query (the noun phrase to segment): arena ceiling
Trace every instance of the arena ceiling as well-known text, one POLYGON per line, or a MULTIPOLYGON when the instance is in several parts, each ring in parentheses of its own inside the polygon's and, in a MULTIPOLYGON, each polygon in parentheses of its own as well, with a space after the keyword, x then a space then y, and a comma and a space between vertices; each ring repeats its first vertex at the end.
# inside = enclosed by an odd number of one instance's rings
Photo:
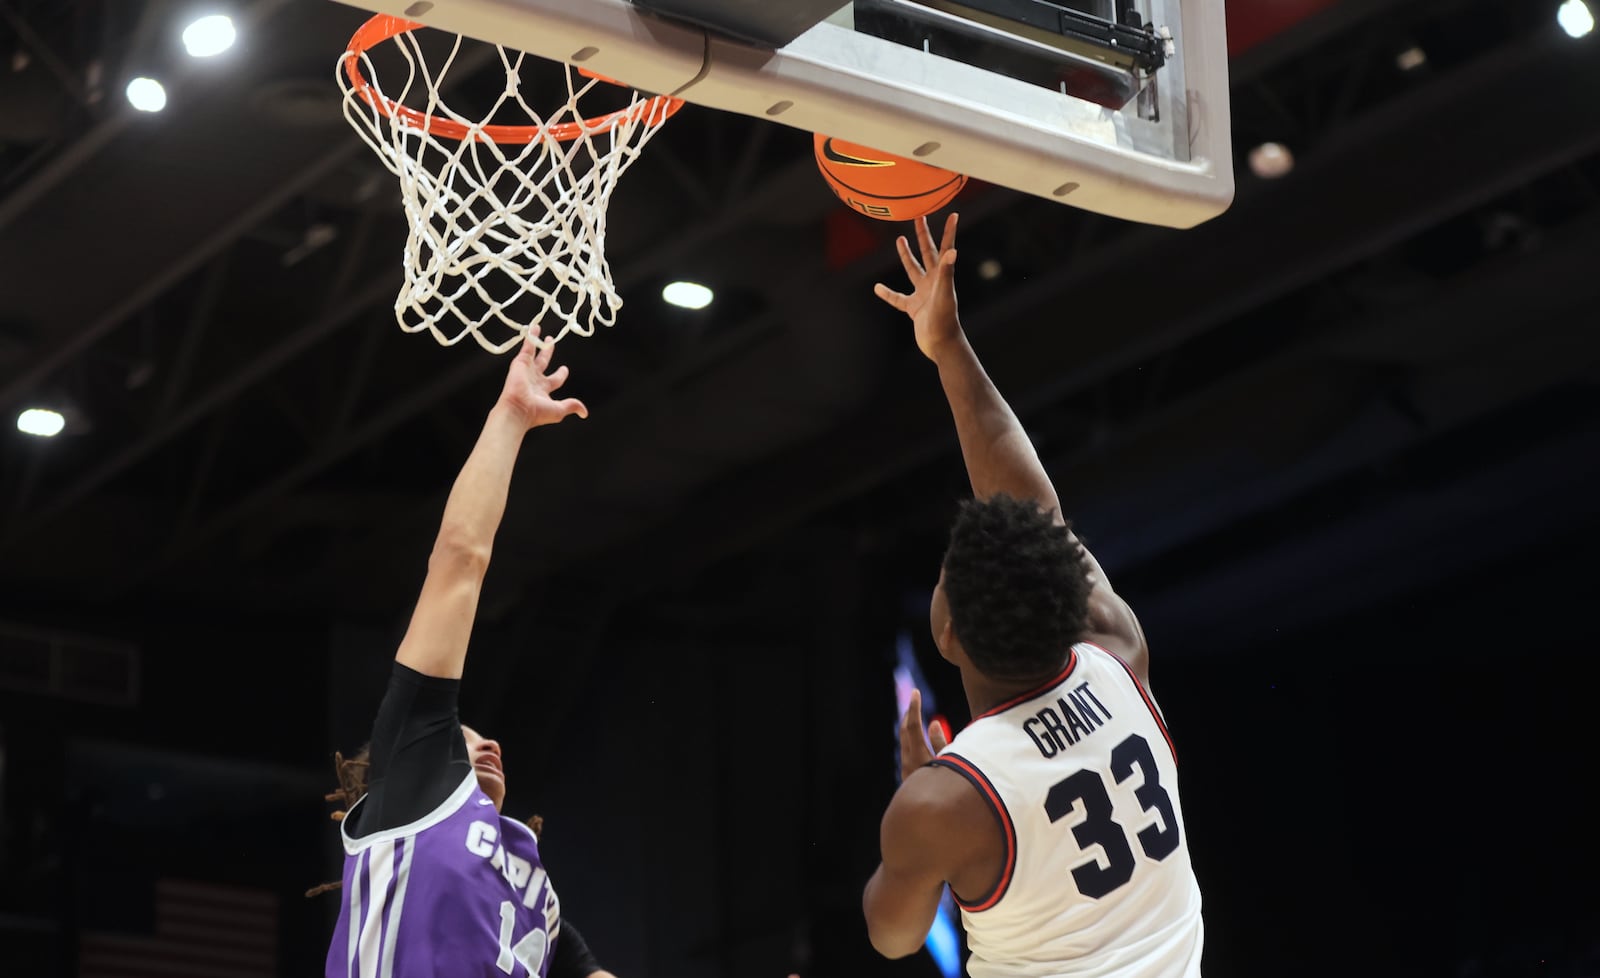
MULTIPOLYGON (((964 196, 964 315, 981 353, 1034 430, 1075 514, 1122 576, 1150 580, 1148 597, 1187 625, 1181 557, 1226 538, 1206 578, 1260 596, 1380 562, 1406 579, 1427 569, 1395 566, 1391 525, 1404 525, 1412 552, 1512 510, 1558 515, 1593 484, 1557 474, 1593 452, 1596 331, 1584 327, 1600 279, 1580 272, 1598 248, 1599 58, 1528 3, 1229 4, 1240 193, 1230 213, 1190 233, 1131 226, 986 187, 964 196), (1282 182, 1253 179, 1241 154, 1267 138, 1292 146, 1300 165, 1282 182), (1408 72, 1395 59, 1415 46, 1427 60, 1408 72), (993 282, 973 274, 981 258, 1001 263, 993 282)), ((240 7, 245 42, 221 64, 186 61, 170 36, 183 4, 3 1, 10 62, 0 82, 0 398, 11 413, 39 401, 68 406, 70 433, 49 443, 11 433, 0 440, 0 575, 21 603, 200 600, 223 607, 373 610, 404 603, 447 481, 502 368, 476 349, 439 349, 392 326, 401 225, 386 175, 341 122, 330 67, 361 12, 316 0, 261 0, 240 7), (170 77, 171 106, 153 117, 127 110, 120 80, 140 71, 170 77)), ((616 200, 611 255, 628 310, 614 332, 562 347, 595 419, 538 439, 501 547, 530 582, 556 568, 631 589, 630 567, 676 576, 842 506, 875 540, 935 531, 945 515, 952 442, 932 375, 868 286, 893 272, 886 229, 842 215, 815 174, 802 133, 691 107, 653 145, 616 200), (678 275, 706 280, 722 298, 703 316, 662 307, 658 286, 678 275)))

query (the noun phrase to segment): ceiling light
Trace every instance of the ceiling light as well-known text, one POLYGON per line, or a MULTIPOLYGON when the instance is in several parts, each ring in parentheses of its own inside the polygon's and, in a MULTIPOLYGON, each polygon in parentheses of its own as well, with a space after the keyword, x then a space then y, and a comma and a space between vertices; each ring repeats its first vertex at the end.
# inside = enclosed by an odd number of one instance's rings
POLYGON ((1580 38, 1592 32, 1595 25, 1593 13, 1583 0, 1567 0, 1558 9, 1558 23, 1568 35, 1574 38, 1580 38))
POLYGON ((1251 170, 1259 177, 1266 179, 1280 178, 1291 172, 1294 166, 1294 158, 1292 152, 1284 145, 1274 142, 1266 142, 1251 150, 1248 157, 1251 170))
POLYGON ((1413 46, 1399 53, 1396 58, 1396 66, 1403 71, 1414 71, 1427 63, 1427 54, 1420 46, 1413 46))
POLYGON ((999 260, 992 258, 988 258, 978 262, 977 271, 980 278, 986 281, 993 281, 999 278, 1003 272, 1003 266, 999 260))
POLYGON ((154 113, 162 111, 167 103, 167 96, 164 88, 159 81, 146 77, 137 77, 130 81, 126 89, 126 95, 133 108, 143 112, 154 113))
POLYGON ((182 40, 189 55, 196 58, 212 57, 222 53, 232 47, 237 37, 236 29, 227 15, 209 15, 198 19, 189 24, 182 33, 182 40))
POLYGON ((20 413, 16 422, 18 430, 23 433, 39 437, 53 437, 61 433, 65 426, 65 418, 60 412, 43 408, 29 408, 20 413))
POLYGON ((696 283, 684 281, 677 281, 664 286, 662 293, 663 300, 672 305, 695 310, 706 308, 712 301, 714 294, 710 288, 696 283))

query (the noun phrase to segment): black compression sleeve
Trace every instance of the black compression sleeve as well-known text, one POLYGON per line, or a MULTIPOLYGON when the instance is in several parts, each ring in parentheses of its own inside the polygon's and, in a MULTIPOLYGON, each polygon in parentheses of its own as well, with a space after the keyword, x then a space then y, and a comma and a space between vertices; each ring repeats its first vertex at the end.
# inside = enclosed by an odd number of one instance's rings
POLYGON ((360 814, 359 835, 365 835, 408 824, 432 812, 451 795, 471 771, 457 710, 460 681, 426 676, 397 662, 374 724, 368 778, 368 793, 360 814))
POLYGON ((563 916, 548 972, 548 978, 586 978, 602 969, 581 935, 568 919, 563 916))

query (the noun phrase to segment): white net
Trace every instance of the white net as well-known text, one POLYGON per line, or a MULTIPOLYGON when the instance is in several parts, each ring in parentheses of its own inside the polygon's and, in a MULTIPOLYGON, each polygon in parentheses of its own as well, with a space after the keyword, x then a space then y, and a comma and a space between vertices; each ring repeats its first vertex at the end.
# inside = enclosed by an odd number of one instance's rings
POLYGON ((436 71, 430 67, 413 24, 376 17, 362 32, 377 27, 376 38, 390 37, 405 65, 404 85, 392 97, 381 92, 372 59, 360 33, 339 63, 346 118, 399 181, 408 229, 403 285, 395 301, 396 319, 406 332, 426 331, 445 346, 469 337, 496 354, 518 347, 534 324, 540 325, 540 345, 552 345, 570 333, 585 336, 613 323, 623 300, 615 290, 605 252, 607 206, 620 178, 658 127, 683 103, 632 92, 562 65, 566 91, 561 107, 540 114, 523 97, 525 54, 495 45, 505 83, 481 118, 468 118, 445 105, 440 94, 463 49, 457 36, 436 71), (579 102, 596 89, 626 96, 624 107, 591 120, 582 115, 579 102))

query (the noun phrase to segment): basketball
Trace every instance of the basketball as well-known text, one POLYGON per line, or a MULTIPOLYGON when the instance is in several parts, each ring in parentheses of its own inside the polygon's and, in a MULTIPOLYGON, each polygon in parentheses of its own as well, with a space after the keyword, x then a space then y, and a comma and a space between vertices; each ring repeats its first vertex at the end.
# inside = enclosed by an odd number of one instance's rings
POLYGON ((814 136, 814 156, 824 179, 839 199, 855 210, 871 218, 888 221, 907 221, 931 214, 951 202, 966 184, 966 176, 916 161, 902 158, 857 144, 834 139, 819 133, 814 136))

